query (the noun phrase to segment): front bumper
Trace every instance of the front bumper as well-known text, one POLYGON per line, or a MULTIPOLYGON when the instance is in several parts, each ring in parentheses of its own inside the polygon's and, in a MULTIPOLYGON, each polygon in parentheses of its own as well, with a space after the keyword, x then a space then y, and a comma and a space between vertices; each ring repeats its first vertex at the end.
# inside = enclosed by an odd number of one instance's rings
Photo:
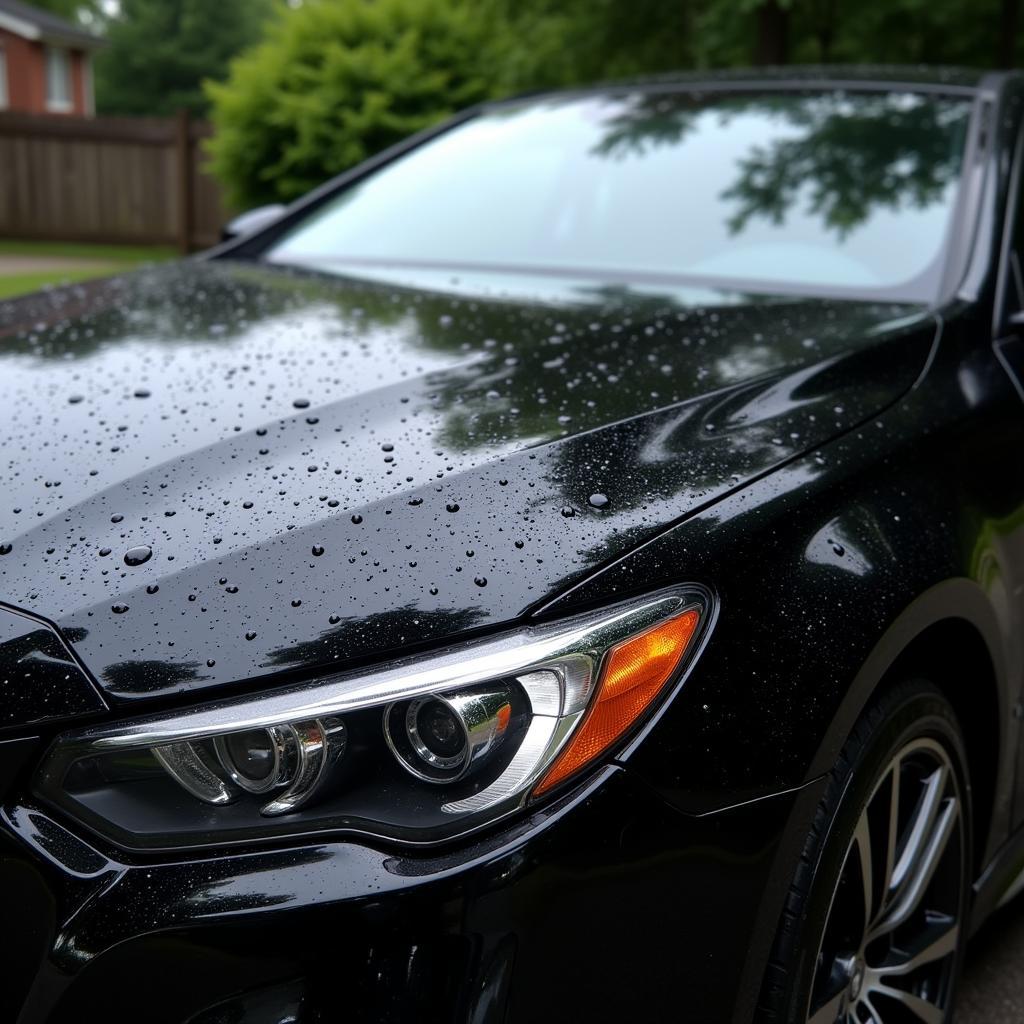
POLYGON ((98 1020, 111 1024, 270 1024, 342 1021, 481 1024, 683 1018, 690 1024, 750 1021, 778 914, 821 789, 815 784, 702 817, 683 814, 627 770, 612 765, 580 790, 540 814, 472 846, 427 856, 342 841, 315 841, 266 849, 132 859, 99 847, 36 808, 8 805, 0 829, 0 906, 4 907, 0 955, 0 1020, 29 1024, 98 1020))

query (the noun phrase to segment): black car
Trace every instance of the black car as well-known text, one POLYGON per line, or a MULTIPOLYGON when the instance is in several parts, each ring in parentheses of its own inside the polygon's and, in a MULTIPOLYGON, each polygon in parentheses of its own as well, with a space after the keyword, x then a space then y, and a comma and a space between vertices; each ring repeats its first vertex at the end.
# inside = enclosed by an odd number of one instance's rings
POLYGON ((1024 337, 1023 76, 881 69, 658 80, 485 104, 372 160, 284 210, 254 211, 220 248, 189 261, 30 296, 0 306, 0 905, 2 1022, 444 1022, 637 1021, 934 1024, 952 1019, 957 970, 968 936, 1021 886, 1024 853, 1024 337))

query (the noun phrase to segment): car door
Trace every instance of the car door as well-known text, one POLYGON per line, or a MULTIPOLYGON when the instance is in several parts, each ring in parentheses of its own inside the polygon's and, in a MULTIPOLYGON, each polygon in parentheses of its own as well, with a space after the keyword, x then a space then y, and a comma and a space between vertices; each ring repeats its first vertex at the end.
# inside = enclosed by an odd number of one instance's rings
MULTIPOLYGON (((1000 258, 993 321, 993 350, 999 364, 1012 381, 1021 401, 1017 408, 1024 422, 1024 128, 1021 128, 1013 160, 1000 258)), ((1012 677, 1024 678, 1024 582, 1024 507, 1018 507, 1005 516, 998 525, 998 544, 1002 551, 1002 564, 1011 568, 1003 594, 1006 615, 1014 620, 1012 657, 1016 663, 1011 668, 1012 677)), ((1019 827, 1024 817, 1024 742, 1018 746, 1017 781, 1014 803, 1014 821, 1019 827)), ((1006 466, 1006 473, 1024 475, 1024 449, 1017 461, 1006 466)), ((1017 695, 1016 716, 1024 717, 1024 685, 1017 695)))

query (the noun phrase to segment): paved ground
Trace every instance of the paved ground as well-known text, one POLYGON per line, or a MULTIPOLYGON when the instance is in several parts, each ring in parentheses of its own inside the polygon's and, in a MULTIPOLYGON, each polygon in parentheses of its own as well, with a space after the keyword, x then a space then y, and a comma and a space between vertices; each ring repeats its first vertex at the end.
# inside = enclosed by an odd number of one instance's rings
POLYGON ((988 922, 969 947, 956 1016, 956 1024, 1022 1024, 1024 1020, 1024 899, 1019 897, 988 922))
POLYGON ((46 272, 60 273, 64 271, 85 270, 97 268, 102 269, 110 263, 86 258, 74 258, 53 256, 12 254, 0 253, 0 276, 30 274, 46 272))

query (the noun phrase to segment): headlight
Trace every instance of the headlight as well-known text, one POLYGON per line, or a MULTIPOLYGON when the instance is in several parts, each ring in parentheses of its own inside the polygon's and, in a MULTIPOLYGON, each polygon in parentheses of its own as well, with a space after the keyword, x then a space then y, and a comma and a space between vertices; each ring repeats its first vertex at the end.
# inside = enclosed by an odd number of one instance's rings
POLYGON ((558 623, 531 627, 422 658, 172 714, 79 731, 59 738, 48 752, 37 779, 36 793, 126 848, 208 845, 313 830, 340 830, 421 843, 450 838, 491 823, 555 789, 615 750, 681 678, 711 620, 711 598, 703 589, 689 587, 558 623))

